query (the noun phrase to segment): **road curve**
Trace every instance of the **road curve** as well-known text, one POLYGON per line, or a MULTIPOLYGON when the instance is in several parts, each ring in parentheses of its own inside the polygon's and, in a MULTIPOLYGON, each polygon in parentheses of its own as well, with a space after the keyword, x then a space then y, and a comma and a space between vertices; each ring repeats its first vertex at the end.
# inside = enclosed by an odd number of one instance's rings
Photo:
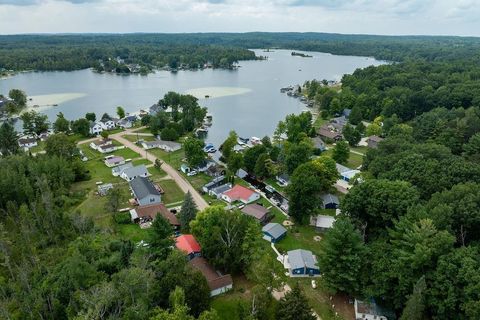
MULTIPOLYGON (((177 184, 183 192, 187 193, 189 190, 199 210, 203 210, 209 206, 205 200, 200 194, 184 177, 180 175, 178 171, 174 168, 160 159, 163 163, 161 167, 177 184)), ((141 148, 132 142, 122 137, 123 135, 128 134, 135 134, 135 132, 128 130, 122 132, 110 135, 109 134, 109 138, 113 139, 119 142, 125 146, 140 154, 142 158, 144 158, 154 163, 158 158, 152 154, 141 148)))

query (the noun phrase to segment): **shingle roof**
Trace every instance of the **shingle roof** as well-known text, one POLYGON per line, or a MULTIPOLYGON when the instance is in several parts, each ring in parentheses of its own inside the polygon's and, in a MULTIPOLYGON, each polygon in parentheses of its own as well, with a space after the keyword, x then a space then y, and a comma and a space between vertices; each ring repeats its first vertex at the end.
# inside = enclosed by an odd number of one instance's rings
POLYGON ((189 261, 189 262, 192 267, 201 272, 206 279, 209 287, 211 291, 222 288, 233 284, 232 278, 229 274, 223 275, 219 274, 204 258, 200 257, 196 257, 189 261))
POLYGON ((334 221, 335 223, 335 218, 331 216, 321 215, 317 215, 317 216, 315 220, 315 226, 319 228, 323 228, 325 229, 332 228, 334 221))
POLYGON ((128 178, 141 176, 149 173, 145 165, 140 165, 138 166, 137 166, 125 169, 123 172, 128 178))
POLYGON ((160 195, 159 191, 157 190, 153 184, 148 178, 141 177, 137 177, 130 181, 130 186, 134 194, 137 199, 141 199, 151 195, 160 195))
POLYGON ((122 165, 118 166, 114 168, 112 168, 112 173, 118 173, 120 174, 125 170, 133 167, 133 164, 130 162, 129 162, 122 165))
POLYGON ((106 159, 106 162, 110 164, 124 161, 125 159, 123 157, 119 156, 116 156, 106 159))
POLYGON ((137 218, 145 217, 149 216, 153 219, 155 219, 157 215, 158 214, 162 215, 170 224, 176 226, 180 225, 180 224, 177 217, 164 206, 166 205, 160 203, 148 205, 142 206, 140 206, 134 209, 137 218))
POLYGON ((278 223, 268 223, 262 228, 262 232, 268 233, 269 234, 276 239, 280 237, 288 231, 283 227, 283 226, 278 223))
POLYGON ((176 238, 176 247, 180 250, 185 252, 189 254, 201 251, 201 247, 193 235, 187 234, 186 235, 182 235, 176 238))
POLYGON ((292 250, 287 252, 289 264, 291 269, 303 268, 308 267, 306 268, 319 269, 316 265, 315 259, 311 251, 306 250, 302 249, 295 249, 297 250, 292 250))
POLYGON ((270 213, 268 209, 260 205, 256 204, 249 204, 244 207, 241 211, 241 212, 245 214, 253 217, 259 220, 263 220, 268 213, 270 213))
POLYGON ((324 205, 328 203, 333 203, 338 205, 340 203, 338 197, 336 195, 330 194, 322 194, 321 197, 322 200, 324 205))
POLYGON ((222 194, 231 189, 232 185, 230 183, 226 183, 228 184, 221 185, 210 190, 212 192, 217 195, 222 194))
POLYGON ((240 185, 235 185, 233 188, 223 194, 227 196, 233 201, 237 200, 241 200, 248 201, 251 196, 256 193, 254 191, 240 185))

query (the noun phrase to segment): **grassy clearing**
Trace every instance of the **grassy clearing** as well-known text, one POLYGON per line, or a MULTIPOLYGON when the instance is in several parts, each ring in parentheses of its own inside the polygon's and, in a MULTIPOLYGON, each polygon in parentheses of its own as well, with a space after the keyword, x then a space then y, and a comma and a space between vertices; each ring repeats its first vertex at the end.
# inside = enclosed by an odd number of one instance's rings
POLYGON ((148 237, 148 230, 146 229, 141 229, 139 225, 131 223, 132 224, 116 224, 115 226, 115 230, 118 235, 122 238, 124 239, 128 239, 134 242, 138 242, 142 240, 146 240, 148 237))
POLYGON ((363 164, 363 156, 355 153, 350 152, 350 155, 347 164, 348 167, 353 169, 357 168, 363 164))
POLYGON ((141 158, 139 159, 132 160, 132 162, 134 166, 143 165, 148 165, 152 164, 152 162, 146 159, 141 158))
POLYGON ((271 177, 266 180, 265 183, 273 187, 279 192, 283 194, 285 194, 285 189, 287 189, 279 184, 278 183, 275 177, 271 177))
POLYGON ((148 152, 163 160, 174 168, 178 170, 183 162, 182 161, 185 157, 184 150, 182 149, 178 150, 174 152, 167 152, 160 149, 152 149, 148 151, 148 152))
POLYGON ((355 151, 363 154, 367 154, 365 153, 367 152, 369 148, 366 146, 356 146, 354 147, 350 147, 351 152, 352 151, 355 151))
POLYGON ((124 138, 131 142, 132 142, 136 143, 138 140, 150 141, 154 141, 155 139, 155 137, 153 136, 138 136, 134 134, 126 134, 128 135, 123 135, 124 138))
POLYGON ((140 157, 140 155, 136 152, 128 148, 125 148, 117 150, 111 154, 114 154, 112 155, 124 157, 126 159, 132 159, 140 157))
POLYGON ((162 196, 162 202, 163 202, 167 205, 171 203, 175 203, 181 201, 183 201, 185 195, 184 193, 178 186, 174 180, 163 180, 158 182, 158 183, 165 191, 165 192, 162 196))
POLYGON ((320 127, 326 123, 330 122, 329 121, 328 119, 324 119, 319 115, 315 120, 313 124, 313 126, 315 129, 319 129, 320 127))
POLYGON ((142 133, 151 133, 150 129, 147 127, 145 128, 140 129, 136 130, 132 130, 135 132, 142 133))

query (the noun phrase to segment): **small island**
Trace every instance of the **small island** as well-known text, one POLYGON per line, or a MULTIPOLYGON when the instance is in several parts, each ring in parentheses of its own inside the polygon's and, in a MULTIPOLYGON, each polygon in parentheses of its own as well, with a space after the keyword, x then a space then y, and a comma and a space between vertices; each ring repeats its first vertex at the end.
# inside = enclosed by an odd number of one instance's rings
POLYGON ((292 52, 291 55, 293 56, 297 56, 305 58, 312 58, 313 56, 302 53, 296 52, 292 52))

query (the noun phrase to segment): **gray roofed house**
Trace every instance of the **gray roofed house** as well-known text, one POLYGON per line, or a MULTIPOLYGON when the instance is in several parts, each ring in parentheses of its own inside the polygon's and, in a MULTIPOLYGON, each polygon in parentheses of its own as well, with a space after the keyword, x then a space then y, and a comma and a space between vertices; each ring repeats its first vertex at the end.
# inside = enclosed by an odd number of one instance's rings
POLYGON ((268 214, 271 212, 266 208, 265 207, 255 203, 252 204, 249 204, 242 208, 241 212, 245 214, 254 218, 262 224, 266 222, 268 218, 268 214))
POLYGON ((150 174, 149 173, 145 165, 138 165, 140 166, 136 166, 129 168, 125 169, 120 175, 120 177, 127 181, 130 181, 137 177, 146 177, 150 174))
POLYGON ((319 267, 315 264, 317 264, 315 257, 312 252, 307 250, 301 249, 292 250, 287 252, 289 268, 291 276, 308 276, 319 275, 320 273, 319 267))
POLYGON ((276 180, 278 181, 281 186, 288 186, 289 182, 290 182, 290 178, 288 174, 284 173, 277 176, 276 175, 276 180))
POLYGON ((206 184, 202 187, 203 192, 207 193, 212 189, 217 187, 223 184, 226 177, 222 175, 213 179, 213 180, 206 184))
POLYGON ((142 146, 146 149, 150 149, 157 148, 161 149, 167 152, 172 152, 181 149, 181 144, 177 142, 171 141, 159 140, 155 140, 153 141, 146 141, 142 142, 142 146))
POLYGON ((336 195, 330 194, 322 194, 321 197, 323 204, 323 209, 337 209, 340 203, 338 198, 336 195))
POLYGON ((384 140, 383 138, 373 135, 367 138, 367 144, 369 148, 377 148, 379 143, 384 140))
POLYGON ((236 172, 236 176, 240 178, 241 179, 246 178, 244 177, 248 176, 248 173, 244 170, 242 169, 240 169, 236 172))
POLYGON ((225 183, 227 184, 220 185, 208 191, 209 195, 214 196, 218 198, 220 198, 222 194, 232 189, 232 184, 230 183, 225 183))
POLYGON ((332 227, 335 221, 335 217, 326 215, 316 215, 318 216, 311 217, 311 225, 313 225, 316 229, 316 231, 322 232, 326 231, 332 227))
POLYGON ((264 235, 264 239, 265 239, 271 242, 275 243, 282 239, 286 235, 287 231, 285 227, 278 223, 268 223, 262 228, 262 232, 264 235))
POLYGON ((130 181, 130 187, 134 195, 137 202, 140 206, 148 205, 161 202, 161 196, 159 191, 158 191, 150 180, 144 177, 137 177, 130 181))
POLYGON ((321 151, 325 151, 326 150, 326 146, 325 142, 320 138, 322 137, 315 137, 310 139, 312 140, 315 149, 317 149, 321 151))
POLYGON ((116 167, 112 168, 112 175, 115 176, 120 176, 124 170, 128 169, 133 167, 133 166, 132 162, 128 162, 124 164, 116 167))

